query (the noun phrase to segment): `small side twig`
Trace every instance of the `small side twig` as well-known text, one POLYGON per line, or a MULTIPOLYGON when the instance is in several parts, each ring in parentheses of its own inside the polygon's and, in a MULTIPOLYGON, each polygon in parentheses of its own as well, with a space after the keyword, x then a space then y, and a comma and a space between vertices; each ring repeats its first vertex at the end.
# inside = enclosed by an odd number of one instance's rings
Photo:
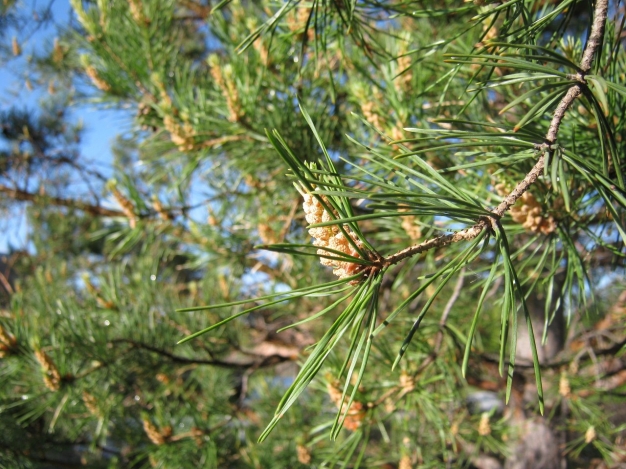
POLYGON ((451 296, 445 306, 440 319, 439 324, 440 329, 435 340, 434 351, 437 355, 440 350, 444 334, 444 328, 447 321, 449 315, 454 305, 458 299, 462 290, 464 284, 465 276, 465 266, 460 270, 458 279, 451 296))
POLYGON ((190 358, 177 355, 170 352, 148 344, 130 339, 122 338, 110 340, 110 344, 123 343, 128 344, 132 347, 138 349, 143 349, 167 358, 173 362, 178 364, 201 365, 207 365, 225 368, 242 369, 247 369, 251 367, 259 368, 272 366, 278 363, 289 360, 288 358, 278 355, 272 355, 265 357, 260 362, 257 360, 245 362, 230 361, 214 359, 190 358))
POLYGON ((445 306, 439 323, 439 328, 432 351, 423 361, 413 375, 416 377, 419 375, 433 363, 439 354, 442 345, 444 334, 444 328, 451 310, 458 299, 463 288, 465 276, 465 267, 463 267, 459 273, 458 279, 452 294, 445 306))

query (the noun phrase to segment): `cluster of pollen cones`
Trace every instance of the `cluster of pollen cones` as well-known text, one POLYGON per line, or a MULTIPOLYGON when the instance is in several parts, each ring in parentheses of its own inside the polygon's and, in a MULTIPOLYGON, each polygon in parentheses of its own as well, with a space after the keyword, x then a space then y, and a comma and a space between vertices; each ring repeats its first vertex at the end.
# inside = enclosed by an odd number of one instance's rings
MULTIPOLYGON (((344 226, 344 230, 352 240, 352 244, 341 229, 336 225, 329 226, 310 228, 308 233, 315 239, 314 244, 318 248, 317 255, 335 257, 339 255, 330 250, 338 251, 352 257, 359 258, 361 257, 359 253, 355 248, 353 244, 360 245, 360 242, 355 234, 351 232, 347 226, 344 226)), ((299 192, 301 193, 304 199, 303 207, 305 214, 306 221, 312 225, 331 221, 338 218, 337 214, 330 214, 315 195, 298 187, 299 192)), ((333 273, 340 279, 346 278, 354 275, 360 271, 362 265, 355 263, 322 257, 319 259, 323 265, 333 267, 333 273)), ((321 199, 327 201, 322 195, 321 199)))

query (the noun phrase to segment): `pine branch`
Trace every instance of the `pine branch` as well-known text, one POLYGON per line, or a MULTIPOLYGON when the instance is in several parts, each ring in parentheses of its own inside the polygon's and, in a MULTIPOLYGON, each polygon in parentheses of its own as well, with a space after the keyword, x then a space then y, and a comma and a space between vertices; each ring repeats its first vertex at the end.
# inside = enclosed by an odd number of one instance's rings
POLYGON ((151 345, 130 339, 121 338, 112 340, 110 344, 123 343, 128 344, 132 347, 138 349, 143 349, 157 354, 170 359, 173 363, 196 365, 207 365, 225 368, 244 369, 252 367, 254 369, 272 366, 281 362, 288 361, 289 358, 279 355, 271 355, 259 357, 261 360, 256 359, 252 361, 241 362, 211 359, 191 358, 183 357, 151 345))
MULTIPOLYGON (((598 348, 592 351, 595 357, 608 357, 612 358, 626 347, 626 338, 605 348, 598 348)), ((557 370, 568 366, 572 361, 572 357, 567 357, 559 360, 541 364, 541 368, 546 370, 548 369, 557 370)), ((496 355, 489 353, 476 353, 476 358, 477 362, 486 362, 494 364, 499 364, 499 359, 496 355)), ((533 363, 521 361, 515 363, 516 368, 525 369, 533 369, 533 363)), ((509 365, 509 360, 505 361, 505 365, 509 365)), ((590 356, 586 359, 592 360, 590 356)))
POLYGON ((457 242, 475 239, 483 230, 495 228, 500 218, 513 206, 545 170, 545 152, 552 152, 557 139, 560 125, 567 111, 575 100, 582 94, 583 88, 586 84, 585 75, 591 68, 592 63, 603 40, 608 11, 608 0, 597 0, 594 15, 594 19, 589 39, 584 50, 580 66, 580 72, 574 77, 580 82, 571 86, 555 110, 544 142, 535 146, 544 151, 533 168, 529 172, 505 198, 496 208, 491 211, 491 215, 480 219, 478 223, 471 227, 452 234, 436 237, 417 245, 411 246, 387 257, 381 261, 381 267, 389 267, 407 258, 432 249, 443 247, 457 242))
MULTIPOLYGON (((94 216, 113 217, 122 217, 127 218, 127 214, 120 210, 106 208, 99 205, 91 204, 79 200, 38 194, 19 189, 13 189, 4 185, 0 185, 0 194, 4 194, 8 198, 18 201, 37 203, 70 208, 82 211, 94 216)), ((137 215, 137 219, 149 219, 158 216, 168 221, 170 221, 178 216, 205 204, 206 200, 201 203, 176 207, 153 209, 137 215)), ((214 199, 206 199, 209 201, 214 199)))
POLYGON ((125 217, 124 213, 118 210, 106 208, 98 205, 94 205, 84 202, 72 199, 35 194, 30 192, 18 189, 12 189, 0 184, 0 193, 9 198, 19 201, 42 203, 42 202, 51 205, 66 207, 80 210, 94 216, 119 217, 125 217))

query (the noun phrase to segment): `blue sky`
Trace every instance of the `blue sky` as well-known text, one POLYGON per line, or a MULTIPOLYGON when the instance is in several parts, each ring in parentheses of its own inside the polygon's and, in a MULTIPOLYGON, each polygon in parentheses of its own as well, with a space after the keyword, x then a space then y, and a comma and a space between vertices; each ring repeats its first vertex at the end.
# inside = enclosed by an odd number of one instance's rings
MULTIPOLYGON (((45 88, 30 91, 25 87, 24 72, 27 57, 46 45, 52 44, 56 35, 55 30, 56 26, 67 25, 72 13, 68 0, 53 0, 51 10, 54 21, 35 30, 36 22, 20 30, 10 28, 4 38, 5 43, 10 42, 15 35, 22 48, 22 55, 0 64, 0 109, 4 110, 13 106, 32 109, 37 107, 40 99, 48 92, 45 88)), ((106 175, 111 173, 110 169, 112 160, 111 144, 117 135, 130 129, 131 115, 129 111, 114 109, 105 109, 86 103, 81 103, 72 108, 71 121, 82 120, 85 129, 81 143, 81 152, 86 160, 95 162, 102 173, 106 175)), ((7 214, 3 214, 0 224, 0 253, 6 252, 10 244, 15 248, 26 248, 25 241, 28 227, 24 213, 24 205, 7 214)), ((32 11, 41 12, 46 4, 29 1, 18 5, 19 12, 32 17, 32 11)))

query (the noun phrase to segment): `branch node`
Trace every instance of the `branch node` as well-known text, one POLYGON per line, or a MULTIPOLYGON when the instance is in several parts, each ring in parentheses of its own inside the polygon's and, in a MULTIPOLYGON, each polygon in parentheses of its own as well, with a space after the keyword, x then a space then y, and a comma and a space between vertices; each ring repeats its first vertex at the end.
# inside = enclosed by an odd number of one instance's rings
POLYGON ((493 213, 492 214, 483 216, 478 219, 483 222, 484 227, 489 231, 489 234, 493 234, 497 231, 498 227, 501 217, 499 214, 493 213))
POLYGON ((576 81, 581 84, 587 84, 586 77, 586 73, 582 71, 578 71, 577 73, 573 74, 567 74, 567 78, 570 80, 576 81))

